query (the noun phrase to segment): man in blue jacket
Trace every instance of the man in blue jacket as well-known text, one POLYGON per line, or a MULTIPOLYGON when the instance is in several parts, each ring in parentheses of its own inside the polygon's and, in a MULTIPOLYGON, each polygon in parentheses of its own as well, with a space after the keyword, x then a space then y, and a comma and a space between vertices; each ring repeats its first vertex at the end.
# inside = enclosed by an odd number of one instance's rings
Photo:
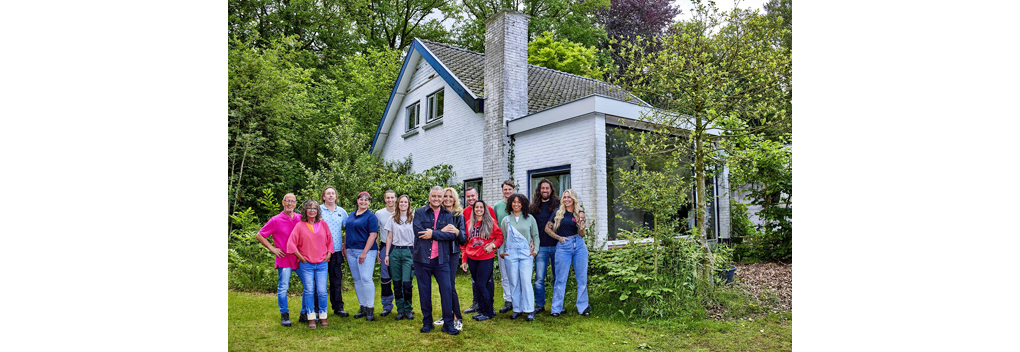
POLYGON ((451 255, 452 247, 456 245, 457 238, 464 235, 465 231, 463 223, 454 221, 456 216, 442 206, 443 187, 436 186, 431 189, 429 196, 429 204, 417 209, 414 214, 413 229, 418 236, 414 242, 412 250, 413 258, 415 262, 414 270, 418 285, 423 326, 420 331, 424 333, 431 332, 433 323, 431 295, 431 277, 434 276, 439 286, 442 306, 442 314, 444 322, 442 330, 451 335, 456 335, 460 332, 454 328, 453 323, 451 283, 449 259, 451 255), (455 232, 445 232, 441 230, 449 224, 457 224, 455 232))

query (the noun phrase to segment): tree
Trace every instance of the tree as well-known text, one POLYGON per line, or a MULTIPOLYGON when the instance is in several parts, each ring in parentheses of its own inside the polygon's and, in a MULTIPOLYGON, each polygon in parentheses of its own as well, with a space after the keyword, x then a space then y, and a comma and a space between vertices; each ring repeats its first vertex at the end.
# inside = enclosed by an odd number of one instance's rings
POLYGON ((299 44, 297 50, 307 51, 316 55, 306 57, 306 64, 319 65, 318 57, 341 57, 357 50, 359 39, 354 34, 354 19, 351 15, 351 3, 347 1, 327 0, 229 0, 228 5, 228 36, 249 47, 266 48, 272 41, 286 37, 293 37, 299 44))
POLYGON ((295 143, 300 140, 301 126, 307 125, 316 111, 315 103, 308 94, 311 87, 313 70, 298 67, 290 62, 301 53, 293 48, 299 44, 293 40, 269 41, 265 49, 250 48, 234 41, 228 55, 228 208, 230 213, 254 204, 258 189, 266 187, 279 191, 301 185, 301 181, 292 176, 300 172, 302 166, 295 154, 299 148, 295 148, 295 143))
POLYGON ((791 60, 789 52, 774 45, 774 40, 788 32, 775 21, 754 11, 738 9, 722 13, 712 3, 704 4, 695 0, 696 15, 690 20, 675 24, 670 33, 656 40, 663 50, 651 52, 644 50, 645 39, 624 44, 623 56, 629 63, 621 75, 625 87, 657 108, 656 112, 641 118, 655 128, 649 135, 648 148, 633 152, 665 155, 677 159, 690 154, 695 177, 696 203, 696 226, 698 237, 706 254, 703 275, 710 275, 711 254, 707 244, 706 220, 707 206, 706 179, 710 165, 720 163, 722 159, 720 139, 734 138, 756 132, 756 129, 734 127, 746 119, 755 119, 766 124, 779 123, 790 119, 783 103, 790 83, 791 60), (686 142, 675 143, 676 136, 686 136, 686 142))
POLYGON ((567 40, 554 40, 552 32, 546 32, 528 44, 528 63, 539 66, 596 79, 601 79, 605 69, 597 67, 595 47, 585 47, 580 44, 571 42, 567 40))
POLYGON ((612 2, 611 7, 597 12, 598 23, 604 27, 609 38, 621 41, 632 41, 638 36, 646 38, 652 38, 662 35, 675 18, 681 11, 679 7, 673 6, 671 0, 617 0, 612 2))
POLYGON ((459 45, 469 50, 483 52, 485 39, 484 32, 485 28, 484 21, 502 9, 509 9, 521 12, 529 16, 528 40, 534 40, 539 33, 552 32, 558 38, 562 38, 587 46, 597 46, 607 40, 605 30, 596 24, 595 13, 600 9, 609 7, 610 0, 462 0, 462 12, 459 18, 456 31, 459 45))
POLYGON ((446 41, 450 34, 442 23, 456 14, 457 6, 449 0, 363 0, 352 6, 356 19, 357 31, 367 43, 366 47, 383 48, 401 50, 409 46, 414 37, 436 41, 446 41), (428 18, 434 14, 438 14, 439 18, 428 18))

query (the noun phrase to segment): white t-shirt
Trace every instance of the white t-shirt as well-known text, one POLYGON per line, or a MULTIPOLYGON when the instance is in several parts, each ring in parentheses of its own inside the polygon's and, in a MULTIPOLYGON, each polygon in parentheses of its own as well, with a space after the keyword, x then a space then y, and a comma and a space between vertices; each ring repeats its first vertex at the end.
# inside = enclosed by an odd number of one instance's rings
POLYGON ((401 215, 401 220, 404 224, 398 224, 393 221, 389 221, 386 225, 386 230, 394 236, 391 245, 394 246, 412 246, 415 237, 412 224, 407 219, 407 215, 401 215))
POLYGON ((385 208, 383 208, 375 212, 379 225, 379 237, 380 243, 386 244, 385 243, 388 236, 388 231, 386 225, 392 221, 392 217, 393 213, 389 211, 385 208))

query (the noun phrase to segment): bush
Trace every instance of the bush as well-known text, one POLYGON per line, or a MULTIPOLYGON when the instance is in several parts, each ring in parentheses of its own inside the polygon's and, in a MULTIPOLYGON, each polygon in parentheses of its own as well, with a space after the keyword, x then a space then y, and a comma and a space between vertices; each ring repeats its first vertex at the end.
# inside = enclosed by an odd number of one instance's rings
MULTIPOLYGON (((731 221, 734 233, 734 259, 743 262, 774 261, 783 261, 792 259, 792 226, 790 221, 772 221, 767 217, 763 217, 764 224, 756 226, 749 220, 747 212, 747 205, 731 200, 731 221)), ((785 214, 771 214, 773 218, 787 219, 785 214)), ((783 212, 784 208, 773 207, 768 210, 774 212, 783 212)))
POLYGON ((711 294, 711 283, 699 276, 699 269, 704 255, 699 243, 692 240, 667 238, 662 241, 660 259, 657 270, 650 270, 655 267, 652 243, 632 243, 620 248, 592 252, 589 273, 589 292, 591 301, 599 303, 593 305, 601 314, 610 315, 620 314, 625 317, 668 317, 703 318, 705 314, 704 306, 711 294))

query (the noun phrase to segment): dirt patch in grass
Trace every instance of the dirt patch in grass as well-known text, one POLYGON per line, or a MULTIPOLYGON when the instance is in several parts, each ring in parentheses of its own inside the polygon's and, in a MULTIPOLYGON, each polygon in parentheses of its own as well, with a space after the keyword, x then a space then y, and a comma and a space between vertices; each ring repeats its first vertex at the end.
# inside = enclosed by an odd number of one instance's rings
POLYGON ((792 264, 780 263, 756 263, 752 264, 736 264, 737 268, 735 277, 740 279, 734 283, 755 297, 761 298, 774 296, 776 300, 766 300, 762 303, 769 304, 774 310, 787 311, 792 311, 792 264))

